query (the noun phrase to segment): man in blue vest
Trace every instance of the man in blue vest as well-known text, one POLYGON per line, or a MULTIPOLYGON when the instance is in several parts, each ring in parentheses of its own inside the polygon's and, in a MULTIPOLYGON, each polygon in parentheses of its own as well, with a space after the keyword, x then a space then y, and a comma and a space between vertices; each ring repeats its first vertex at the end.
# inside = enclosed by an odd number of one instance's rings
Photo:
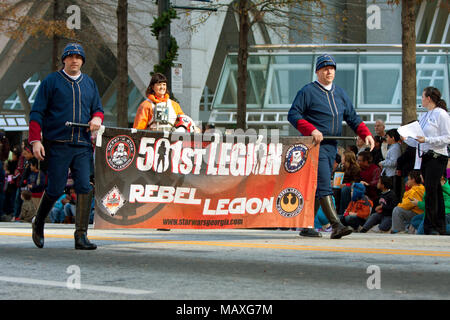
MULTIPOLYGON (((356 113, 350 99, 343 89, 333 83, 336 70, 336 62, 334 58, 326 53, 317 58, 316 69, 317 80, 306 85, 297 93, 288 114, 288 121, 304 136, 312 136, 315 144, 320 144, 317 185, 315 205, 315 213, 320 205, 332 227, 331 239, 338 239, 351 233, 353 229, 342 225, 338 217, 332 197, 331 177, 333 165, 337 151, 337 140, 324 140, 324 136, 342 136, 342 122, 346 121, 350 128, 369 146, 371 151, 374 147, 374 140, 368 128, 356 113)), ((322 235, 313 229, 303 229, 299 235, 306 236, 319 237, 322 235)))
POLYGON ((64 191, 67 180, 69 167, 73 176, 77 200, 75 224, 75 249, 90 250, 96 249, 96 245, 90 242, 87 237, 87 232, 93 193, 90 178, 92 172, 93 150, 91 139, 91 132, 99 129, 104 117, 101 102, 96 84, 90 77, 80 71, 85 61, 85 55, 83 47, 76 43, 69 43, 64 49, 61 59, 64 66, 62 70, 50 74, 42 81, 30 113, 29 140, 33 147, 33 154, 39 160, 48 160, 48 184, 42 198, 35 217, 32 222, 32 238, 36 246, 40 248, 44 247, 44 222, 56 201, 64 191), (90 129, 65 126, 66 121, 88 124, 90 129))

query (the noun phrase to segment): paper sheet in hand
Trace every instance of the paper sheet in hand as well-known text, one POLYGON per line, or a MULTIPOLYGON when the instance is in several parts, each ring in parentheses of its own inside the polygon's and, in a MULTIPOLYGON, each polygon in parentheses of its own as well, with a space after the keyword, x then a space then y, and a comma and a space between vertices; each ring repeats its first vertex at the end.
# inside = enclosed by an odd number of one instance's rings
POLYGON ((403 126, 402 126, 397 129, 398 132, 401 136, 406 138, 410 137, 414 139, 420 136, 424 137, 425 135, 418 121, 415 121, 411 123, 403 126))

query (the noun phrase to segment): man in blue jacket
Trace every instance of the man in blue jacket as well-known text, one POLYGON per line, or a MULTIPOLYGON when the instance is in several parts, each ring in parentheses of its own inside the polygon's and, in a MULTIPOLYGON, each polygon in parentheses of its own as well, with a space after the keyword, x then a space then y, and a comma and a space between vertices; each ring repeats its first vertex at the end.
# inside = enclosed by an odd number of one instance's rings
MULTIPOLYGON (((288 114, 288 121, 304 136, 312 136, 315 144, 320 144, 317 185, 315 205, 315 213, 320 205, 332 227, 331 239, 338 239, 353 232, 351 228, 343 226, 338 217, 332 198, 331 178, 333 165, 337 151, 337 140, 324 140, 324 136, 342 136, 342 122, 345 121, 372 150, 374 146, 374 140, 368 128, 356 113, 350 99, 343 89, 333 83, 336 70, 336 62, 334 58, 326 53, 317 58, 316 65, 317 80, 306 85, 297 93, 288 114)), ((306 236, 320 237, 321 235, 313 229, 303 229, 299 235, 306 236)))
POLYGON ((33 154, 39 160, 48 160, 48 184, 42 198, 35 217, 32 222, 32 237, 36 246, 40 248, 44 247, 44 221, 56 201, 64 191, 67 180, 69 167, 72 173, 78 200, 76 209, 75 234, 75 249, 89 250, 96 249, 96 245, 90 242, 87 237, 90 210, 93 194, 90 180, 93 157, 93 148, 91 142, 91 132, 99 129, 103 120, 103 109, 96 84, 90 77, 80 71, 85 61, 85 55, 83 47, 76 43, 69 43, 65 48, 61 58, 64 65, 62 70, 52 73, 43 80, 40 86, 30 114, 29 135, 29 141, 33 147, 33 154), (89 124, 89 131, 85 128, 65 127, 66 121, 89 124))

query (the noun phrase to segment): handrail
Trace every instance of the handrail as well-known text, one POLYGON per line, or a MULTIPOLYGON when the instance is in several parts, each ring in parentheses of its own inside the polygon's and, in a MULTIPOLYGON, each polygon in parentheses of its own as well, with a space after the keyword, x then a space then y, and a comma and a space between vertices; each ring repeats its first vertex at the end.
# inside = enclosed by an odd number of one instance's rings
MULTIPOLYGON (((401 50, 403 44, 258 44, 256 45, 250 45, 249 48, 251 50, 279 50, 283 49, 296 50, 329 49, 333 49, 350 50, 348 49, 363 50, 386 49, 401 50)), ((416 50, 445 50, 448 52, 450 49, 450 44, 416 44, 416 50)))

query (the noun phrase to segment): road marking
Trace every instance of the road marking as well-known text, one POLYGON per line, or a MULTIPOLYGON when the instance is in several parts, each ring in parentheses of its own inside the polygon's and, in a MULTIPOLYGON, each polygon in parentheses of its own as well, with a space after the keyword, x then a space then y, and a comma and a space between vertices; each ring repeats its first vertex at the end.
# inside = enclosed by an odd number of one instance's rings
POLYGON ((98 291, 110 293, 126 294, 135 295, 148 294, 153 293, 152 291, 133 289, 118 287, 106 286, 92 285, 80 284, 80 289, 69 288, 66 282, 55 281, 34 279, 28 278, 14 277, 10 277, 0 276, 0 281, 16 283, 34 285, 41 285, 46 286, 61 287, 66 288, 72 290, 85 290, 98 291))
MULTIPOLYGON (((291 245, 273 244, 243 243, 211 241, 200 241, 178 240, 156 239, 129 238, 97 236, 89 236, 89 239, 93 240, 110 241, 125 242, 146 243, 171 244, 182 245, 214 246, 223 247, 248 248, 273 249, 287 250, 310 251, 337 252, 352 253, 386 254, 397 255, 423 256, 446 257, 450 257, 450 251, 444 251, 421 250, 407 249, 396 249, 374 248, 338 247, 340 246, 325 246, 291 245)), ((13 236, 30 237, 31 233, 24 233, 0 232, 0 236, 13 236)), ((73 236, 67 235, 46 234, 45 237, 50 238, 73 239, 73 236)))

